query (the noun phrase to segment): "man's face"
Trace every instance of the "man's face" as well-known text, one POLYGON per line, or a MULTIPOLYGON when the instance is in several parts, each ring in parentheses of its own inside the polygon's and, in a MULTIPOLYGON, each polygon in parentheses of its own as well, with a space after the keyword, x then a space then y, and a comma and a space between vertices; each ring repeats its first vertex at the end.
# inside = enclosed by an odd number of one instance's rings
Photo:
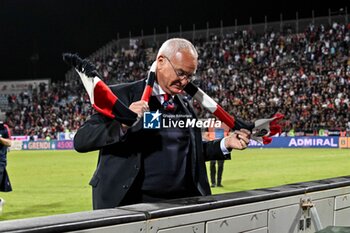
POLYGON ((160 55, 157 60, 158 61, 157 66, 157 81, 161 88, 167 93, 173 95, 182 93, 185 86, 187 85, 197 68, 197 60, 191 52, 185 51, 183 52, 177 52, 173 57, 167 57, 163 55, 160 55))

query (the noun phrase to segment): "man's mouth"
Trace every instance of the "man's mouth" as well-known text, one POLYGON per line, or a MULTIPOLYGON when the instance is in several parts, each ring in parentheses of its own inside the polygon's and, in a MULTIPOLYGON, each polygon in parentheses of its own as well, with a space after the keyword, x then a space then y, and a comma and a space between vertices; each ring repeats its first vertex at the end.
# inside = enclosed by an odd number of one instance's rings
POLYGON ((175 89, 176 94, 179 94, 183 92, 184 87, 182 85, 174 84, 173 83, 172 88, 175 89))

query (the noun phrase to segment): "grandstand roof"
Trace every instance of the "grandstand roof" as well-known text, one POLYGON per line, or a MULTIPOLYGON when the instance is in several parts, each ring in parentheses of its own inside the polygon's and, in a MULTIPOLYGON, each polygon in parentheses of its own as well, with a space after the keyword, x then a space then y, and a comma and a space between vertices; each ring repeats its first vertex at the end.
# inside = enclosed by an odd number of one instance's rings
POLYGON ((130 31, 132 35, 140 35, 142 29, 145 36, 153 33, 153 28, 156 28, 157 33, 164 33, 169 25, 169 32, 177 32, 181 23, 183 31, 192 30, 192 25, 196 23, 196 29, 206 28, 206 22, 209 22, 210 27, 219 27, 222 19, 225 26, 234 25, 234 20, 238 19, 238 24, 249 24, 249 16, 253 17, 253 22, 263 22, 265 14, 271 20, 279 20, 280 12, 284 15, 283 19, 291 19, 295 17, 295 12, 298 11, 300 18, 311 16, 311 10, 315 9, 315 16, 327 15, 329 7, 334 12, 349 5, 349 1, 333 1, 324 5, 318 1, 303 1, 299 3, 295 1, 284 1, 277 4, 273 1, 231 1, 227 0, 205 1, 195 0, 189 1, 179 0, 175 1, 117 0, 32 0, 28 1, 14 0, 1 0, 0 5, 0 53, 1 65, 0 80, 40 78, 64 79, 64 73, 68 70, 61 60, 61 52, 77 52, 82 56, 87 56, 112 39, 116 38, 118 32, 121 37, 128 37, 130 31))

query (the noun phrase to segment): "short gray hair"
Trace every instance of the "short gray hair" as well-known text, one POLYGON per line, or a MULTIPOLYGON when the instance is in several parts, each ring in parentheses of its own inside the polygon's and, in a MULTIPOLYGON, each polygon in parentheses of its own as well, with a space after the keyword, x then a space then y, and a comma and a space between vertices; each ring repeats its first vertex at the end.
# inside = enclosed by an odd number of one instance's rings
POLYGON ((191 51, 196 59, 198 58, 198 54, 193 44, 189 41, 185 39, 181 38, 173 38, 164 42, 160 48, 157 55, 157 59, 160 55, 163 55, 170 58, 176 54, 178 52, 185 51, 191 51))

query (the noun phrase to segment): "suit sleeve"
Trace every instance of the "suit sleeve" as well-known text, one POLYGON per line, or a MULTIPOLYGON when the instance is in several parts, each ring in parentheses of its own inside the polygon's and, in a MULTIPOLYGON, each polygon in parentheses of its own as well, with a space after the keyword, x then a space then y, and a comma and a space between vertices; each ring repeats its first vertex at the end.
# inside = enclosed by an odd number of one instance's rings
POLYGON ((217 140, 203 142, 203 153, 205 161, 216 160, 227 160, 231 159, 231 155, 230 153, 226 155, 223 153, 220 147, 220 143, 221 139, 217 140))
POLYGON ((74 147, 76 151, 81 152, 87 152, 101 149, 102 147, 110 145, 115 143, 119 141, 121 137, 120 132, 121 134, 121 126, 119 122, 113 119, 110 119, 99 114, 95 114, 81 126, 77 132, 74 137, 74 147))

